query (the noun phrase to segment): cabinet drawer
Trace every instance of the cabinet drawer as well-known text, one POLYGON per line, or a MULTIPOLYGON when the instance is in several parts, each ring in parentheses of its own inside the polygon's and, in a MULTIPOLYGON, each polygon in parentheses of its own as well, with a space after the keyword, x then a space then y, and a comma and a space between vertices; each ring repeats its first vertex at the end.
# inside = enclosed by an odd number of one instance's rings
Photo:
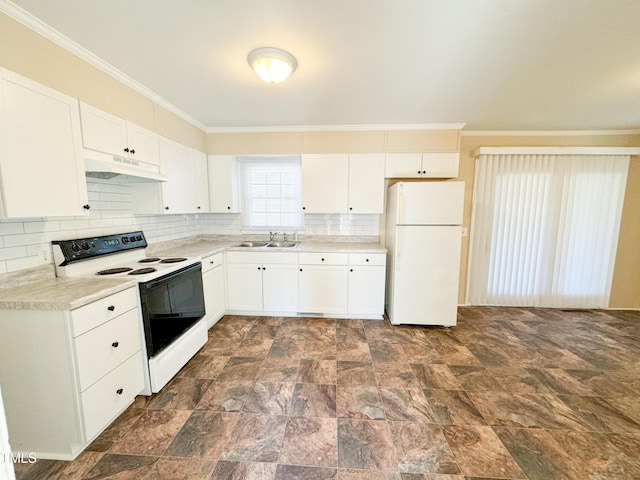
POLYGON ((142 353, 139 351, 88 389, 82 393, 82 405, 85 427, 86 439, 90 440, 119 415, 133 400, 142 390, 144 386, 142 353))
POLYGON ((224 260, 223 253, 219 253, 206 257, 202 259, 202 273, 206 273, 206 272, 215 268, 222 265, 224 260))
POLYGON ((300 264, 315 265, 348 265, 348 253, 331 253, 327 252, 323 253, 312 253, 308 252, 306 253, 300 253, 299 262, 300 264))
POLYGON ((135 308, 123 314, 76 338, 75 342, 81 391, 86 389, 137 351, 142 348, 139 313, 139 309, 135 308))
POLYGON ((375 266, 384 266, 386 261, 386 254, 381 253, 369 254, 360 253, 358 254, 349 254, 349 265, 362 266, 366 266, 370 265, 375 266))
POLYGON ((138 305, 138 298, 137 287, 133 287, 79 308, 71 312, 73 331, 73 336, 77 336, 92 329, 105 322, 120 315, 125 312, 134 308, 138 305))
POLYGON ((298 252, 286 252, 262 251, 260 252, 227 252, 227 263, 249 263, 272 264, 298 264, 298 252))

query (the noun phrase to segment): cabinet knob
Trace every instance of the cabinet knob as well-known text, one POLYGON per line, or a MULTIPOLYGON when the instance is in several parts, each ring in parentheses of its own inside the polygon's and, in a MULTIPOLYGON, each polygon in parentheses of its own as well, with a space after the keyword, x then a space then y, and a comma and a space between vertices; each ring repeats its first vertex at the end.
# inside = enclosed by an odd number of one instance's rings
POLYGON ((417 174, 421 174, 421 172, 422 171, 418 170, 417 174))
POLYGON ((89 204, 86 204, 82 206, 83 209, 88 210, 91 208, 89 204))
POLYGON ((227 206, 227 210, 230 210, 232 208, 229 206, 227 206))
POLYGON ((367 258, 364 260, 367 262, 369 262, 369 259, 367 258))
POLYGON ((117 348, 119 346, 119 342, 117 341, 116 341, 112 343, 112 347, 115 348, 117 348))
POLYGON ((263 272, 265 270, 267 269, 264 267, 262 267, 263 272))
POLYGON ((197 209, 200 210, 201 208, 201 206, 197 206, 197 209))
POLYGON ((164 209, 168 211, 169 210, 169 206, 165 206, 164 209))
POLYGON ((422 174, 426 174, 426 170, 424 170, 423 169, 422 174))
POLYGON ((111 305, 107 307, 107 310, 113 312, 115 310, 115 306, 113 305, 111 305))
POLYGON ((259 265, 257 268, 260 272, 261 268, 259 265))
POLYGON ((350 272, 353 272, 353 269, 350 269, 350 272))
POLYGON ((306 207, 304 206, 301 208, 304 210, 306 210, 306 207))
POLYGON ((301 268, 298 270, 301 272, 304 270, 301 268))
POLYGON ((129 153, 129 151, 130 151, 128 147, 125 147, 124 150, 124 152, 129 153))
POLYGON ((326 260, 324 258, 320 258, 322 259, 320 260, 324 262, 326 260))
POLYGON ((116 392, 119 396, 120 395, 123 393, 123 389, 121 388, 120 388, 116 390, 116 392))
POLYGON ((130 152, 131 154, 135 154, 135 150, 133 149, 131 149, 130 152))
POLYGON ((211 262, 209 263, 213 265, 214 263, 214 261, 209 261, 211 262))
POLYGON ((349 210, 351 211, 354 209, 351 207, 349 207, 349 210))

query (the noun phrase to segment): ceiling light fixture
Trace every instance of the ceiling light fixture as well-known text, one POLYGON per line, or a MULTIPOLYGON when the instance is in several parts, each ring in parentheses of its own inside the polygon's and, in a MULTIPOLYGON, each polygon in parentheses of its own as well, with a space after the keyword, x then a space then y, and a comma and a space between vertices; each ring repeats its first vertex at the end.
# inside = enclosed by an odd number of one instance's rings
POLYGON ((265 47, 256 49, 250 52, 247 58, 248 63, 260 78, 266 82, 273 84, 281 82, 287 78, 297 68, 297 62, 293 55, 281 49, 269 47, 265 47))

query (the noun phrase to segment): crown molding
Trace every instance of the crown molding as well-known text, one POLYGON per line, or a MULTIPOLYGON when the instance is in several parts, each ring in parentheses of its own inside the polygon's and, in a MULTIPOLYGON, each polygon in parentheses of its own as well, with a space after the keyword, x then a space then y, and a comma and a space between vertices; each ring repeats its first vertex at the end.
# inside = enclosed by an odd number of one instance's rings
POLYGON ((636 135, 640 134, 640 129, 629 129, 627 130, 586 130, 546 131, 462 131, 461 136, 595 136, 618 135, 636 135))
POLYGON ((4 13, 44 37, 127 86, 199 129, 206 131, 207 127, 200 121, 189 115, 154 92, 105 61, 23 9, 8 0, 0 0, 0 11, 4 13))
POLYGON ((317 125, 295 126, 277 126, 233 127, 210 127, 206 129, 206 133, 253 133, 310 132, 362 131, 388 131, 417 130, 460 130, 466 125, 463 123, 452 123, 448 124, 373 124, 351 125, 317 125))

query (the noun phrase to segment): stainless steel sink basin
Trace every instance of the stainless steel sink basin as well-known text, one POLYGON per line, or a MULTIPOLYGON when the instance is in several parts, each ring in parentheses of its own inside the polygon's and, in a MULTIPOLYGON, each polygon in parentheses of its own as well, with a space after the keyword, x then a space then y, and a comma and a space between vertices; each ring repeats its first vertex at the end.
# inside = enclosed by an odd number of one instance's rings
POLYGON ((298 245, 298 243, 294 242, 271 242, 266 246, 269 247, 290 248, 294 247, 298 245))
POLYGON ((250 241, 247 241, 243 242, 236 246, 243 247, 254 248, 267 246, 268 242, 250 241))

